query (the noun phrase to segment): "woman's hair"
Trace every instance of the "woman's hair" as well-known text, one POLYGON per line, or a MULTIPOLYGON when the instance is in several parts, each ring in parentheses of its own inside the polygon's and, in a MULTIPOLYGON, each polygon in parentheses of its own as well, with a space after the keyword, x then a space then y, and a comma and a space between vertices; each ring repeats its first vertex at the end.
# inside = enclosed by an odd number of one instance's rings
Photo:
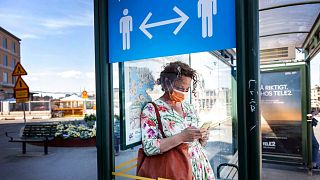
POLYGON ((169 88, 168 85, 174 83, 174 81, 181 77, 182 76, 190 77, 193 81, 193 87, 192 92, 195 96, 195 93, 198 81, 197 72, 193 69, 187 64, 179 61, 175 61, 177 62, 172 62, 167 64, 164 68, 164 69, 160 74, 160 78, 157 80, 159 85, 161 85, 163 91, 167 90, 169 88))

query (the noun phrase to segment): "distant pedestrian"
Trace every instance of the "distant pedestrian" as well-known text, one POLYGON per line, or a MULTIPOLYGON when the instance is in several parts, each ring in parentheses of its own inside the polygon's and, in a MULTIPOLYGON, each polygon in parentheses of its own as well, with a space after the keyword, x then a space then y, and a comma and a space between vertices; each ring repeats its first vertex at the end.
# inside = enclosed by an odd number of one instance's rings
MULTIPOLYGON (((314 129, 312 129, 312 153, 313 165, 313 169, 320 169, 320 166, 317 164, 318 158, 319 144, 314 134, 314 129)), ((317 126, 318 120, 313 117, 317 114, 313 111, 311 112, 312 114, 312 126, 315 127, 317 126)))

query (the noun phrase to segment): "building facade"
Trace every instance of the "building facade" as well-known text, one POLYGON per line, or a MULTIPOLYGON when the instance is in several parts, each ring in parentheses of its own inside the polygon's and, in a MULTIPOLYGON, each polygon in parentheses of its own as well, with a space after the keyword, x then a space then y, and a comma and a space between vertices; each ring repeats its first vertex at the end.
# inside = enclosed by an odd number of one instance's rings
POLYGON ((6 30, 4 28, 0 27, 0 100, 1 100, 13 97, 13 89, 15 84, 16 78, 12 76, 12 73, 17 62, 20 62, 21 58, 20 53, 20 43, 21 39, 20 39, 6 30))
POLYGON ((311 90, 311 105, 312 109, 314 109, 318 111, 319 111, 320 107, 320 85, 315 85, 311 90))

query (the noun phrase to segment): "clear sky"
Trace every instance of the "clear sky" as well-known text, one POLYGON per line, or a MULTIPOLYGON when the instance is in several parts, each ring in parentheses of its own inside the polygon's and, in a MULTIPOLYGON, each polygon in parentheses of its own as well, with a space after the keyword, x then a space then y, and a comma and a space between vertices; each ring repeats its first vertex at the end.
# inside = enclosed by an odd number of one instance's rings
MULTIPOLYGON (((93 0, 0 0, 0 26, 7 30, 21 39, 21 62, 29 74, 23 77, 29 86, 31 91, 60 92, 79 92, 84 89, 94 92, 95 88, 94 67, 94 46, 93 11, 93 0)), ((320 53, 311 62, 311 85, 320 84, 320 53)))
POLYGON ((94 23, 93 0, 0 0, 0 26, 7 30, 21 39, 21 63, 29 74, 23 77, 29 86, 31 91, 62 92, 78 92, 84 88, 89 91, 94 91, 95 87, 94 68, 94 23))
POLYGON ((310 65, 311 67, 310 73, 311 79, 311 87, 314 87, 317 83, 319 86, 320 82, 320 53, 318 53, 311 61, 310 65))

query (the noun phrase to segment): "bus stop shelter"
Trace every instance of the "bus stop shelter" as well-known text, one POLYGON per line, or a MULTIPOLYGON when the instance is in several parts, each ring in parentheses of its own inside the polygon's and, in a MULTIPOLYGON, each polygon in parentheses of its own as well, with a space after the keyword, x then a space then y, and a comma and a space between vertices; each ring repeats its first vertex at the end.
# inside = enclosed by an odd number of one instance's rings
MULTIPOLYGON (((293 0, 275 1, 266 1, 236 0, 234 4, 235 10, 234 14, 235 16, 236 46, 236 61, 233 65, 236 67, 237 81, 237 103, 238 147, 239 179, 261 179, 261 145, 260 111, 260 62, 265 65, 276 64, 281 64, 301 62, 305 64, 307 75, 310 68, 310 61, 319 51, 319 32, 320 22, 319 17, 320 1, 298 1, 293 0), (290 55, 297 50, 306 53, 306 57, 302 59, 297 59, 290 55)), ((97 129, 98 179, 113 179, 114 166, 113 135, 114 137, 113 120, 113 78, 112 63, 110 63, 110 36, 109 32, 118 25, 109 22, 110 11, 109 7, 113 6, 114 1, 94 0, 95 16, 96 81, 97 109, 97 129)), ((306 92, 310 92, 310 75, 305 78, 306 88, 306 92)), ((307 102, 304 113, 305 115, 310 109, 310 102, 307 102)), ((125 10, 123 13, 128 14, 125 10)))

